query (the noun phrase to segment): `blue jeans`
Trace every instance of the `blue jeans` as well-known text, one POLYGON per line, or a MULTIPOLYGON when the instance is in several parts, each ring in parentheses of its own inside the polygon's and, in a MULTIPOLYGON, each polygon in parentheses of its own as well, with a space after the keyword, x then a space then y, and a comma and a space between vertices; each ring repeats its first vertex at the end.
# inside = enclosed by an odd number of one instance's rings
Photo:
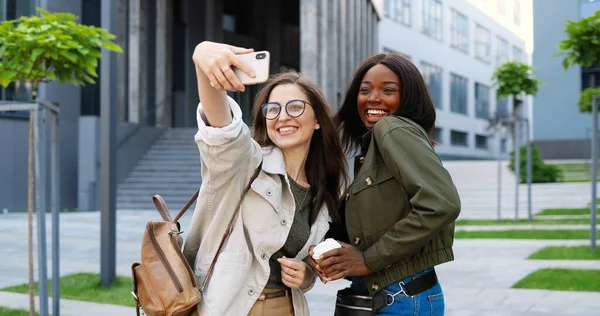
MULTIPOLYGON (((400 282, 407 283, 434 269, 430 268, 403 279, 386 287, 375 295, 386 295, 388 305, 382 308, 376 315, 381 316, 443 316, 445 308, 444 298, 441 286, 439 283, 432 287, 412 297, 407 296, 401 292, 400 282)), ((356 293, 365 293, 367 289, 363 279, 359 277, 353 277, 351 287, 356 293)))

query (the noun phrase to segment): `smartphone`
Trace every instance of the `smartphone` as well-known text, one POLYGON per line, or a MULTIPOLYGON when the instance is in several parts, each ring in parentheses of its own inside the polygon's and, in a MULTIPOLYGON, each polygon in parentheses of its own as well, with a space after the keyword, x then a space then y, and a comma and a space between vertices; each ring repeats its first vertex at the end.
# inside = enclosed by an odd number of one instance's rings
POLYGON ((256 75, 254 78, 249 77, 248 75, 239 69, 233 67, 234 72, 240 80, 242 84, 247 85, 253 85, 263 83, 268 80, 269 76, 270 55, 268 51, 261 51, 238 55, 237 56, 240 60, 253 69, 256 75))

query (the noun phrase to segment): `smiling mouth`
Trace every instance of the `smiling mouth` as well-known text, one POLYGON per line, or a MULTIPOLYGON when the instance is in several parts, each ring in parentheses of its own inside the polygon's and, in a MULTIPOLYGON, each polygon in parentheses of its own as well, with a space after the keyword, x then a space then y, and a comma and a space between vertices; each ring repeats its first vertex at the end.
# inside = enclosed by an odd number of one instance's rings
POLYGON ((368 109, 366 112, 367 117, 370 118, 380 118, 389 115, 389 111, 378 109, 368 109))
POLYGON ((294 133, 298 128, 299 127, 286 126, 284 127, 278 128, 277 130, 280 135, 288 135, 294 133))

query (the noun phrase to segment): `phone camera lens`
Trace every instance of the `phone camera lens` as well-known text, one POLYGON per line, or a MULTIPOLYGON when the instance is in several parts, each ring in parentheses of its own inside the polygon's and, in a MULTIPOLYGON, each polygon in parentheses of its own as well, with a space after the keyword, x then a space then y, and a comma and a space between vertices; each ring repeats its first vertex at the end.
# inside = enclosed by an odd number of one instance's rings
POLYGON ((266 55, 265 53, 261 53, 256 55, 256 59, 263 59, 267 56, 266 55))

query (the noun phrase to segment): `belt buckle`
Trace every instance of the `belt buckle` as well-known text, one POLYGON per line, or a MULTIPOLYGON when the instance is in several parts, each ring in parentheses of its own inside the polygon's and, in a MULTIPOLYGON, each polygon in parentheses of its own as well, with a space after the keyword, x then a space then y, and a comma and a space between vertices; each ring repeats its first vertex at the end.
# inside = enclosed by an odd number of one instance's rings
POLYGON ((399 295, 403 295, 406 297, 414 297, 409 295, 408 295, 405 289, 405 283, 402 281, 401 280, 398 284, 400 289, 398 292, 392 294, 390 293, 386 293, 386 305, 389 306, 395 303, 395 297, 399 295))

